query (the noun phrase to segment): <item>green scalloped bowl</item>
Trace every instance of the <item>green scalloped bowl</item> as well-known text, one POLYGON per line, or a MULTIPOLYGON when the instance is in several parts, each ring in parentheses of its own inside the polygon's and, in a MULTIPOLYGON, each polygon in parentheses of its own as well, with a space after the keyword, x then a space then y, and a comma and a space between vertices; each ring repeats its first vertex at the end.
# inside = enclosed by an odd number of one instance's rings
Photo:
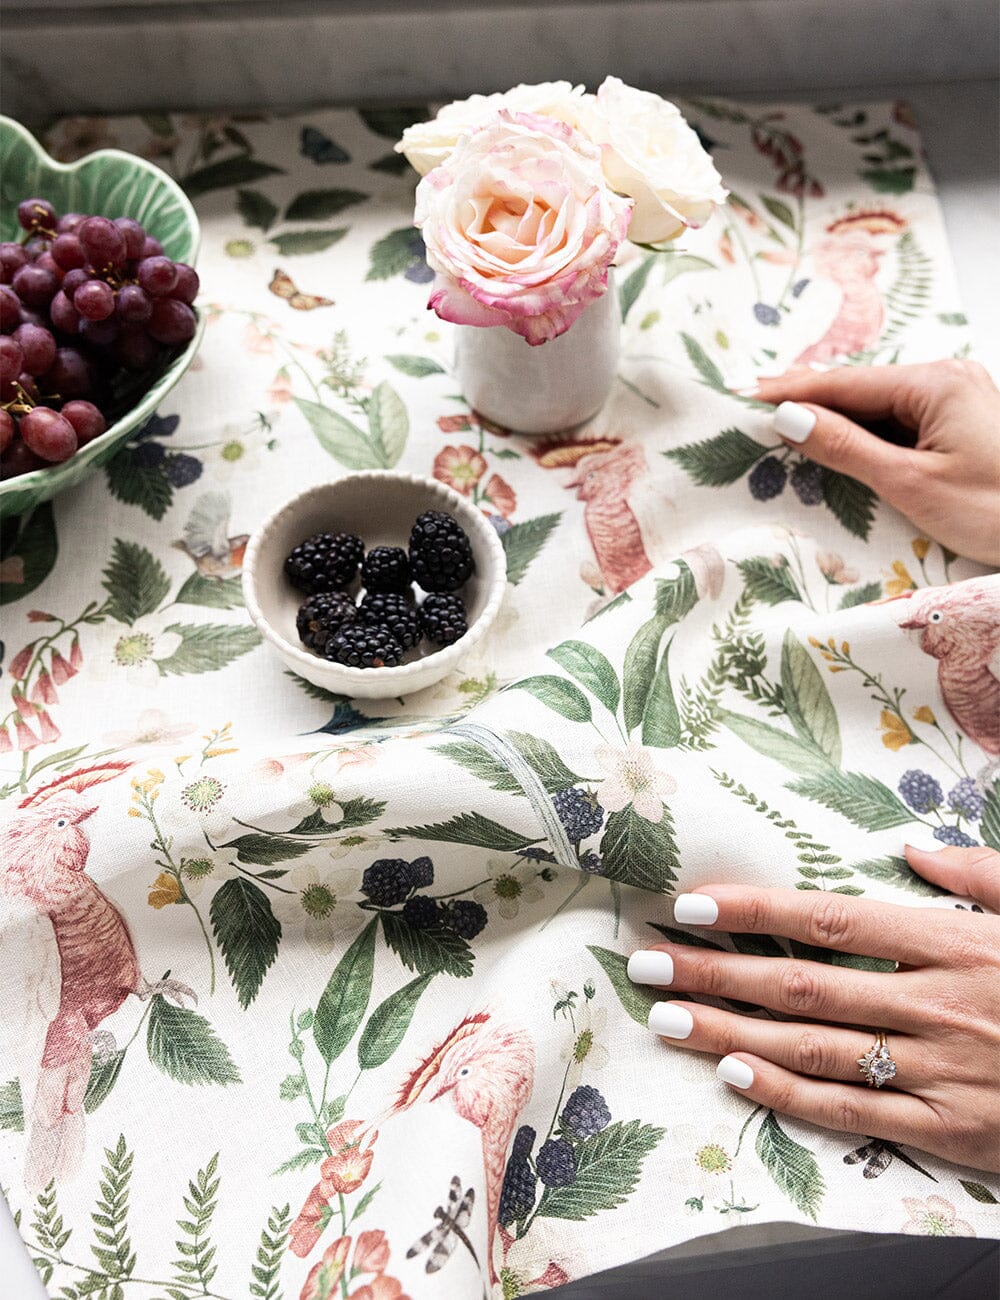
MULTIPOLYGON (((36 195, 50 200, 58 212, 79 211, 89 215, 128 216, 140 222, 173 260, 194 264, 200 237, 198 219, 188 197, 172 179, 150 162, 116 149, 101 150, 68 165, 51 159, 27 130, 12 119, 0 116, 0 240, 18 239, 21 231, 16 218, 16 207, 23 198, 36 195)), ((191 364, 200 343, 205 319, 199 312, 197 333, 137 405, 68 461, 0 483, 0 515, 15 516, 78 484, 95 468, 108 461, 135 430, 144 424, 191 364)))

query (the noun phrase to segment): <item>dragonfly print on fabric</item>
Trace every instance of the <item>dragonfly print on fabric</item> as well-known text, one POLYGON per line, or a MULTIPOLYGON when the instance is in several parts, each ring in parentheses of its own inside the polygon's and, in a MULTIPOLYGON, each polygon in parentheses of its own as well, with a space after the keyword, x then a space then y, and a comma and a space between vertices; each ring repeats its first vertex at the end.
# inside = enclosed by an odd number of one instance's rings
POLYGON ((123 915, 85 872, 91 844, 82 824, 99 809, 87 791, 120 775, 131 764, 118 762, 79 771, 61 778, 22 801, 8 828, 2 889, 5 901, 24 905, 42 923, 31 930, 43 956, 25 993, 23 1047, 30 1058, 46 1021, 40 1059, 22 1067, 22 1086, 33 1086, 24 1184, 35 1193, 55 1179, 61 1183, 76 1174, 82 1161, 85 1137, 84 1105, 95 1051, 106 1058, 117 1050, 110 1035, 98 1027, 133 994, 144 1001, 161 992, 180 1000, 192 992, 173 980, 150 985, 141 974, 133 940, 123 915))
POLYGON ((429 1251, 425 1266, 426 1273, 431 1274, 438 1272, 450 1258, 458 1242, 462 1243, 470 1254, 478 1269, 480 1265, 477 1254, 465 1230, 469 1226, 475 1202, 475 1189, 471 1186, 462 1192, 462 1179, 456 1174, 451 1180, 446 1207, 438 1205, 434 1211, 435 1225, 420 1237, 406 1252, 406 1258, 411 1259, 429 1251))
POLYGON ((457 1114, 480 1129, 485 1170, 489 1273, 491 1284, 498 1281, 493 1252, 508 1145, 520 1114, 532 1092, 535 1068, 535 1049, 526 1032, 497 1022, 489 1012, 481 1011, 466 1018, 409 1074, 389 1114, 398 1114, 423 1101, 449 1099, 457 1114))

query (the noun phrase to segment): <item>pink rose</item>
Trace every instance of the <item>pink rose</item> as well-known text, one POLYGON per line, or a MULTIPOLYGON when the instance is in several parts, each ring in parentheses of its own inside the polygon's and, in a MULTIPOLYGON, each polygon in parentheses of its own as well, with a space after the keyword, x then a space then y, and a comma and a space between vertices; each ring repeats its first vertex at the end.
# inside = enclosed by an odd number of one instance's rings
POLYGON ((437 274, 428 304, 445 320, 477 326, 504 325, 536 345, 565 333, 589 303, 606 291, 609 267, 628 227, 633 203, 612 193, 603 178, 599 149, 565 123, 533 115, 503 110, 492 123, 461 137, 449 159, 423 177, 416 191, 415 223, 423 232, 429 264, 437 274))

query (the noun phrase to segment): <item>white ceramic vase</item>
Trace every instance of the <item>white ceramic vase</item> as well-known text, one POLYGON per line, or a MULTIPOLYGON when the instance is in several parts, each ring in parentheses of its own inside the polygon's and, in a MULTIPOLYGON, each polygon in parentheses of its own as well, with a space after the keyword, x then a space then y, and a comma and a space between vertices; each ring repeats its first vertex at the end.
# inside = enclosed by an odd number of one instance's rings
POLYGON ((621 320, 617 287, 611 270, 606 293, 589 304, 572 326, 556 338, 534 347, 506 327, 456 326, 456 370, 461 391, 472 408, 493 422, 524 434, 548 434, 573 428, 594 416, 604 403, 617 375, 621 344, 621 320))

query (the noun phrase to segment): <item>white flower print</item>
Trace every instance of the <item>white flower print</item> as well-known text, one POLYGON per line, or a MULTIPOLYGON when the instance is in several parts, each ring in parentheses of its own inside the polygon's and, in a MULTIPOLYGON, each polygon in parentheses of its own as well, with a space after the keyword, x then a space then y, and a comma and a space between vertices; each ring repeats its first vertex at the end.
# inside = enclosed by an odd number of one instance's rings
POLYGON ((514 859, 489 859, 486 864, 490 879, 474 889, 473 898, 489 909, 494 907, 506 921, 516 916, 522 904, 529 905, 542 899, 544 895, 536 881, 537 867, 530 861, 514 859))
POLYGON ((602 769, 609 774, 601 783, 596 793, 598 802, 609 812, 621 811, 631 804, 637 815, 657 824, 662 819, 664 801, 676 791, 676 781, 672 776, 655 768, 651 752, 633 740, 624 750, 604 744, 597 747, 595 756, 602 769))
POLYGON ((335 912, 338 905, 359 893, 360 872, 350 869, 321 866, 311 862, 294 867, 278 884, 287 892, 269 891, 273 913, 281 922, 286 935, 289 929, 301 927, 306 943, 318 952, 326 954, 332 951, 336 943, 335 912))
POLYGON ((112 663, 119 669, 129 685, 149 689, 155 688, 161 680, 161 674, 156 661, 167 659, 177 651, 184 642, 178 633, 166 630, 152 617, 140 620, 117 638, 112 649, 112 663))
POLYGON ((196 730, 195 724, 186 722, 180 723, 172 722, 166 713, 156 707, 139 711, 134 724, 127 729, 105 733, 104 738, 107 744, 120 748, 130 748, 136 746, 142 746, 147 748, 171 746, 178 740, 189 735, 196 730))

